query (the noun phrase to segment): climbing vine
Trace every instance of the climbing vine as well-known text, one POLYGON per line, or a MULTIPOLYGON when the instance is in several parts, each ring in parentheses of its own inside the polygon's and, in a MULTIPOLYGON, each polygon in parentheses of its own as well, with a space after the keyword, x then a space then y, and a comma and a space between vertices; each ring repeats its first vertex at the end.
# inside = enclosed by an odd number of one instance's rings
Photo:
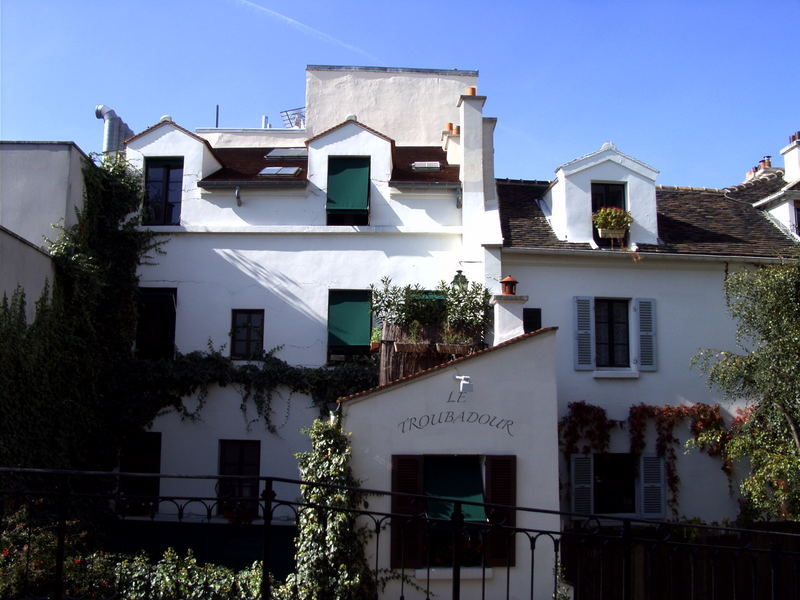
POLYGON ((568 414, 560 420, 558 425, 562 450, 567 460, 571 454, 582 453, 586 454, 591 452, 602 453, 608 450, 611 430, 616 426, 621 427, 623 422, 608 419, 605 409, 582 401, 568 404, 568 414), (582 440, 586 442, 583 446, 578 446, 582 440))
MULTIPOLYGON (((731 478, 732 464, 727 445, 732 435, 722 419, 719 405, 696 404, 691 406, 679 405, 657 406, 642 404, 630 406, 627 421, 615 421, 608 418, 604 409, 582 401, 568 404, 568 414, 559 421, 561 447, 566 458, 575 453, 602 453, 608 450, 610 432, 614 426, 627 427, 629 435, 630 453, 641 456, 645 448, 647 428, 650 423, 654 424, 656 434, 655 445, 656 454, 664 459, 667 486, 670 493, 668 501, 674 513, 677 508, 680 485, 676 462, 676 448, 681 441, 674 434, 675 426, 688 420, 691 437, 686 447, 694 447, 722 460, 721 469, 731 478)), ((737 427, 735 420, 731 427, 737 427)))
POLYGON ((301 480, 327 484, 338 487, 327 487, 311 484, 301 485, 301 494, 307 506, 299 512, 295 559, 295 571, 277 593, 277 597, 296 598, 304 600, 365 600, 377 597, 377 582, 367 563, 364 548, 368 532, 357 524, 355 514, 347 511, 365 507, 365 494, 357 490, 360 483, 354 476, 350 467, 351 450, 348 436, 342 431, 341 412, 335 418, 316 420, 309 429, 303 431, 310 436, 312 446, 310 451, 297 454, 301 480), (346 510, 331 510, 327 507, 341 508, 346 510))
POLYGON ((198 418, 211 386, 234 386, 241 394, 241 408, 251 421, 261 419, 269 430, 275 430, 272 401, 278 390, 308 394, 318 406, 377 384, 377 365, 370 359, 334 367, 307 368, 290 366, 269 352, 249 364, 235 363, 216 349, 179 355, 174 359, 150 360, 138 358, 133 354, 138 308, 138 268, 165 251, 164 241, 137 226, 141 199, 141 175, 120 158, 109 158, 96 163, 87 159, 82 170, 85 184, 84 204, 73 227, 61 227, 50 249, 56 275, 37 303, 33 321, 26 321, 26 297, 21 288, 0 303, 0 464, 11 466, 93 469, 114 468, 118 448, 165 410, 175 410, 188 417, 198 418), (256 412, 250 419, 249 408, 256 412))

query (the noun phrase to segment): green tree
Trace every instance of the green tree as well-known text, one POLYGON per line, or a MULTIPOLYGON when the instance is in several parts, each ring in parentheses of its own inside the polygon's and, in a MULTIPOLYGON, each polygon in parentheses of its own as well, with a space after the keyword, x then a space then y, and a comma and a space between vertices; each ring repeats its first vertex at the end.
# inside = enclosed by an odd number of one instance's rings
MULTIPOLYGON (((357 509, 364 506, 364 494, 354 489, 331 488, 310 484, 301 487, 303 500, 308 506, 301 510, 298 520, 298 536, 296 541, 295 570, 282 591, 285 596, 302 600, 367 600, 375 597, 376 583, 365 558, 364 548, 367 532, 357 524, 356 514, 345 511, 331 510, 324 507, 338 507, 346 509, 357 509)), ((351 450, 348 436, 342 431, 341 416, 327 420, 317 419, 306 432, 312 441, 311 451, 297 454, 301 480, 353 488, 358 488, 359 482, 353 475, 349 465, 351 450)))
POLYGON ((735 273, 727 278, 725 286, 730 313, 736 321, 739 352, 703 349, 692 360, 707 373, 709 384, 718 387, 732 400, 746 399, 749 409, 734 422, 730 432, 712 434, 726 437, 726 451, 731 459, 748 459, 750 471, 741 484, 742 495, 753 518, 800 519, 800 262, 788 262, 735 273))

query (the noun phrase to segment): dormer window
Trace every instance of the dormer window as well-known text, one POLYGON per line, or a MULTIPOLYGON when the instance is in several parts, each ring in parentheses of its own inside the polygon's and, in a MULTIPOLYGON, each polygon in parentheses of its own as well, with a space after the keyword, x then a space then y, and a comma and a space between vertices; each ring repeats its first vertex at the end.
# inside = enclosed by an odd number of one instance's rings
MULTIPOLYGON (((612 207, 626 210, 625 193, 625 184, 617 183, 599 183, 593 182, 591 185, 592 214, 601 208, 608 207, 612 207)), ((612 245, 612 240, 607 238, 600 238, 596 228, 593 228, 593 237, 598 246, 605 247, 612 245)), ((623 245, 628 241, 625 238, 623 245)))
POLYGON ((350 156, 329 157, 328 166, 328 184, 326 210, 328 225, 369 225, 369 217, 370 157, 350 156))

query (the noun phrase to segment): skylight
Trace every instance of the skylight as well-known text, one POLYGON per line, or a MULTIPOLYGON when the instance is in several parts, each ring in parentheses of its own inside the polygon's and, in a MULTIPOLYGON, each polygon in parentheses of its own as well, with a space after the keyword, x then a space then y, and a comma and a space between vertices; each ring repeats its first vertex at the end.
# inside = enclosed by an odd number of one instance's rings
POLYGON ((276 148, 269 151, 265 156, 269 158, 306 158, 308 155, 308 150, 304 147, 293 147, 291 148, 276 148))
POLYGON ((415 171, 438 171, 441 167, 440 162, 436 161, 418 161, 412 163, 412 169, 415 171))
POLYGON ((295 175, 300 172, 300 167, 287 167, 269 166, 271 167, 266 167, 259 172, 259 176, 291 176, 295 175))

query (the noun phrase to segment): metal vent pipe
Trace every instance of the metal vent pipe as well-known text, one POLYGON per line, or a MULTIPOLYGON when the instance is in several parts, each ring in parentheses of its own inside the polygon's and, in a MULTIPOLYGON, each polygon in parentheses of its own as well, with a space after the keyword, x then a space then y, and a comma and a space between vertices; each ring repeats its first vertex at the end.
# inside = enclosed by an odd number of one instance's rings
POLYGON ((117 152, 123 150, 123 141, 133 135, 133 132, 111 108, 105 105, 97 105, 95 111, 96 118, 104 120, 104 131, 102 152, 106 154, 110 152, 117 152))

